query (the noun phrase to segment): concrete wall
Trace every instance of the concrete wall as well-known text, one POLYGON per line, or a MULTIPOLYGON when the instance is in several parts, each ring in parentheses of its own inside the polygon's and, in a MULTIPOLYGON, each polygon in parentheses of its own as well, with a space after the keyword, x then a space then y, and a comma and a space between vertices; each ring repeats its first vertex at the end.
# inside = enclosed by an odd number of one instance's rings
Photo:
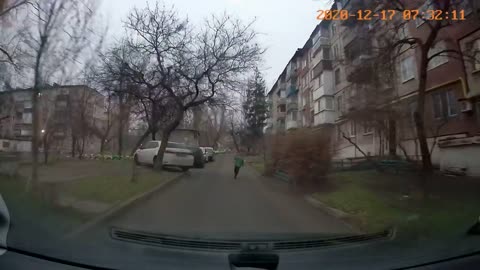
POLYGON ((439 149, 440 156, 439 161, 441 169, 444 170, 451 168, 466 168, 467 175, 472 176, 480 176, 480 145, 469 145, 465 146, 442 148, 439 149))

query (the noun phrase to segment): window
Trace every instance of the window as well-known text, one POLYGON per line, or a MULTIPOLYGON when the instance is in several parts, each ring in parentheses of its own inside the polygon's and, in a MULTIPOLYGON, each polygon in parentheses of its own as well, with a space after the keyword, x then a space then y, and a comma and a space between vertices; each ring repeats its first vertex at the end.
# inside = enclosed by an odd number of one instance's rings
MULTIPOLYGON (((437 67, 448 62, 448 57, 446 56, 437 56, 430 60, 428 67, 429 70, 437 67)), ((428 54, 429 57, 442 51, 447 49, 446 46, 445 42, 438 42, 435 46, 431 48, 428 54)), ((441 55, 446 55, 445 53, 441 55)))
POLYGON ((32 123, 32 113, 23 113, 22 119, 23 123, 28 123, 26 124, 32 123))
POLYGON ((330 60, 330 48, 324 48, 323 51, 323 59, 330 60))
POLYGON ((21 129, 20 132, 20 136, 31 136, 32 134, 32 130, 28 129, 21 129))
POLYGON ((342 97, 341 95, 337 97, 337 109, 340 113, 341 115, 343 111, 343 102, 342 97))
POLYGON ((433 111, 435 119, 444 119, 442 118, 457 116, 459 108, 457 99, 454 90, 445 91, 433 94, 432 98, 433 102, 433 111))
POLYGON ((433 4, 432 0, 427 0, 422 6, 418 8, 419 12, 419 14, 424 14, 424 16, 418 16, 415 22, 416 22, 416 24, 417 28, 424 24, 426 20, 430 20, 431 12, 427 12, 427 10, 433 10, 437 9, 433 4))
POLYGON ((373 132, 373 130, 372 123, 369 121, 364 121, 363 124, 363 133, 365 134, 369 134, 373 132))
POLYGON ((469 44, 469 50, 471 50, 471 53, 473 56, 474 57, 473 64, 474 71, 480 70, 480 39, 477 39, 469 44))
POLYGON ((451 90, 446 92, 447 98, 447 102, 448 116, 456 116, 458 113, 458 101, 455 94, 453 90, 451 90))
POLYGON ((333 102, 333 98, 331 97, 326 97, 325 102, 326 107, 325 105, 326 110, 333 110, 334 108, 333 102))
POLYGON ((338 141, 342 139, 343 135, 342 137, 342 130, 341 125, 337 125, 337 139, 338 141))
POLYGON ((336 45, 335 44, 333 48, 334 60, 338 58, 339 57, 338 52, 338 46, 336 45))
POLYGON ((475 51, 474 54, 474 69, 475 71, 480 70, 480 51, 475 51))
POLYGON ((335 72, 335 84, 337 85, 339 84, 341 80, 341 76, 340 69, 336 69, 335 72))
POLYGON ((286 111, 286 105, 279 105, 278 110, 278 112, 282 112, 282 113, 286 111))
POLYGON ((410 56, 402 60, 401 61, 400 66, 400 70, 402 82, 406 82, 415 78, 416 68, 415 63, 414 56, 410 56))
POLYGON ((67 106, 67 101, 65 100, 57 100, 56 103, 56 107, 61 108, 66 108, 67 106))
POLYGON ((6 141, 3 141, 2 143, 2 147, 5 148, 9 148, 10 146, 10 142, 6 141))
POLYGON ((410 35, 407 23, 406 23, 402 25, 398 30, 399 40, 404 39, 410 36, 410 35))
POLYGON ((318 112, 321 112, 322 111, 321 100, 318 100, 317 103, 318 112))
POLYGON ((438 93, 437 93, 433 95, 433 103, 434 117, 437 119, 443 118, 443 109, 442 98, 442 94, 438 93))
POLYGON ((27 109, 31 109, 32 107, 32 102, 30 101, 24 101, 24 108, 27 109))
POLYGON ((452 6, 454 6, 457 11, 465 10, 465 15, 468 15, 473 12, 472 4, 471 4, 469 0, 453 0, 452 2, 452 6))
POLYGON ((336 25, 333 21, 332 23, 331 28, 331 32, 332 38, 336 33, 336 29, 337 31, 336 26, 336 25))
POLYGON ((143 148, 144 149, 153 149, 159 147, 159 143, 157 142, 150 141, 152 142, 148 142, 143 148))
POLYGON ((355 121, 351 121, 350 124, 350 136, 352 137, 356 136, 356 125, 355 121))
POLYGON ((315 115, 315 111, 313 110, 311 110, 311 114, 310 121, 311 124, 314 124, 315 115))
POLYGON ((293 111, 291 114, 291 120, 293 121, 297 121, 297 116, 298 118, 297 113, 297 111, 293 111))

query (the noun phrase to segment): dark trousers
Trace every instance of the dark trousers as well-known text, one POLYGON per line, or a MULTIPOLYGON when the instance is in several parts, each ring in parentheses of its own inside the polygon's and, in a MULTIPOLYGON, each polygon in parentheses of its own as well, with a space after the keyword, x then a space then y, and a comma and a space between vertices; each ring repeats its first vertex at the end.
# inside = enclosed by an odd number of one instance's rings
POLYGON ((240 167, 235 166, 234 170, 234 174, 235 180, 237 178, 240 168, 240 167))

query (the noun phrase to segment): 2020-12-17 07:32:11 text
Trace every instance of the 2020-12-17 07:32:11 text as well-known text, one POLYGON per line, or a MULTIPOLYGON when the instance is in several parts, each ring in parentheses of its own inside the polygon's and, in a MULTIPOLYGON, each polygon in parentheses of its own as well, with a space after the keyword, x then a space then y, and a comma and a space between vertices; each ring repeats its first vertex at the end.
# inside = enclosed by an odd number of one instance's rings
POLYGON ((352 12, 345 10, 317 10, 317 20, 344 20, 355 19, 359 21, 365 21, 378 20, 389 21, 394 19, 397 14, 399 14, 401 19, 409 21, 419 19, 431 21, 436 21, 447 20, 458 21, 465 20, 466 13, 465 10, 454 10, 450 11, 436 10, 429 10, 423 11, 416 9, 400 11, 394 10, 381 10, 377 12, 370 10, 360 10, 352 12))

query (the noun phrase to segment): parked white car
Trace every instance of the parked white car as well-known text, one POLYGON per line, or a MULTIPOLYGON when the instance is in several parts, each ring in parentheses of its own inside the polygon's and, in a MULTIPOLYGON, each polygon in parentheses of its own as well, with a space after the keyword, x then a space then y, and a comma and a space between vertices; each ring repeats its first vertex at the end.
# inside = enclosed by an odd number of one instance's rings
POLYGON ((200 147, 200 148, 202 151, 204 159, 204 162, 207 163, 209 162, 208 155, 208 154, 205 147, 200 147))
POLYGON ((200 148, 204 151, 204 155, 205 157, 207 162, 212 162, 214 161, 214 157, 215 153, 213 148, 211 147, 202 147, 200 148))
MULTIPOLYGON (((188 171, 189 169, 194 167, 194 156, 192 151, 188 149, 184 144, 169 142, 165 151, 163 161, 163 166, 180 167, 184 171, 188 171)), ((135 153, 134 159, 137 164, 146 164, 153 165, 157 157, 157 154, 161 144, 161 141, 151 141, 141 146, 135 153)))

